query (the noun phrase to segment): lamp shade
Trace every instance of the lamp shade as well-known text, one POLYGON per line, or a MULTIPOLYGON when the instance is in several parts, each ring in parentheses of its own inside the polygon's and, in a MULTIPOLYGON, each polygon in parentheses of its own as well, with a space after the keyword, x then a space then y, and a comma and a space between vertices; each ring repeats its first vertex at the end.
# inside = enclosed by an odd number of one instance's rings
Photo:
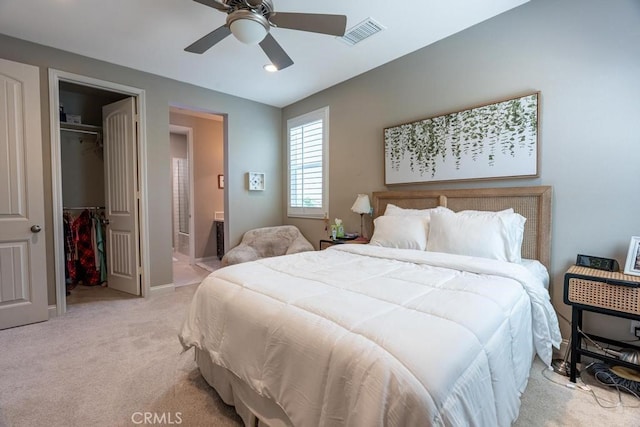
POLYGON ((353 212, 361 214, 369 214, 371 210, 371 206, 368 194, 358 194, 357 198, 350 210, 354 211, 353 212))

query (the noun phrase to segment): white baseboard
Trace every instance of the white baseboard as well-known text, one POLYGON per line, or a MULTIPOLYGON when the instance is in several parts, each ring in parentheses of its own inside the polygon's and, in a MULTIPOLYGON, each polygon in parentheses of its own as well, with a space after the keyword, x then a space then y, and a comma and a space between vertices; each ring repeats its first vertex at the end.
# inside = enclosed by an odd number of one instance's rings
POLYGON ((57 307, 54 303, 54 305, 49 305, 48 308, 48 318, 51 319, 55 317, 57 317, 57 307))
POLYGON ((168 284, 155 286, 151 286, 150 289, 150 296, 154 296, 161 295, 173 292, 175 291, 175 286, 172 282, 168 284))

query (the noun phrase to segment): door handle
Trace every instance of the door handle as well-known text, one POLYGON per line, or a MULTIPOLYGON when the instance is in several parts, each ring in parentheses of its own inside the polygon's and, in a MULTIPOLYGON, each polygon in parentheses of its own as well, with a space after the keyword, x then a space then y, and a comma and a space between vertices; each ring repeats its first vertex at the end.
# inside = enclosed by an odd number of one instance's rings
POLYGON ((110 220, 109 219, 106 219, 102 220, 102 222, 104 225, 108 225, 110 224, 110 220))
POLYGON ((37 233, 41 231, 41 227, 38 225, 32 225, 30 228, 30 229, 33 233, 37 233))

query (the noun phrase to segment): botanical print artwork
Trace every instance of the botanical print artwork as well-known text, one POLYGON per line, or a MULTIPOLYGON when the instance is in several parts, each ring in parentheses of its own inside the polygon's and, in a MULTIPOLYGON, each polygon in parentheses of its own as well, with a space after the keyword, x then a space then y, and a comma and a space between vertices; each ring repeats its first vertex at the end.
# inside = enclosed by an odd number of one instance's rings
POLYGON ((537 176, 537 127, 538 93, 419 121, 385 129, 385 172, 386 184, 527 176, 537 176))

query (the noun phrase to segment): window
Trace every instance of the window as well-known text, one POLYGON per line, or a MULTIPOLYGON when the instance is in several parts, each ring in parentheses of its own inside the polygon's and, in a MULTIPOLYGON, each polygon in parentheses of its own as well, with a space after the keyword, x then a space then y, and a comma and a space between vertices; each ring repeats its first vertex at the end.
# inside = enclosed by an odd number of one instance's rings
POLYGON ((288 149, 288 206, 287 213, 289 217, 324 218, 328 208, 328 141, 329 119, 329 106, 292 119, 287 121, 288 149))

